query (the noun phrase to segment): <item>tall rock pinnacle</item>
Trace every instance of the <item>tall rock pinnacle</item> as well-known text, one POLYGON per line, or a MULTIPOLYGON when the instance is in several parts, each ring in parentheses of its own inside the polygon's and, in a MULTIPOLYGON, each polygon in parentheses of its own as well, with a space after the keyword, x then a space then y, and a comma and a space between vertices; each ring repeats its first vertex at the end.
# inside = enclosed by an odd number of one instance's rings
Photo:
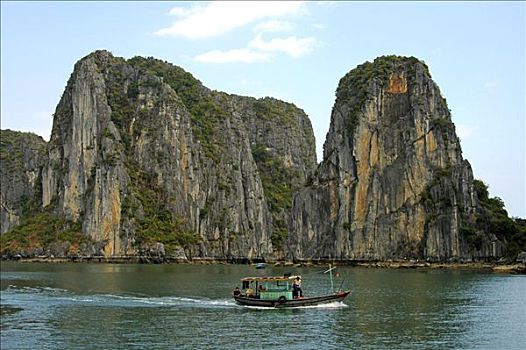
POLYGON ((469 244, 469 239, 462 234, 463 225, 469 223, 479 206, 473 185, 473 178, 470 164, 464 159, 447 104, 424 63, 414 58, 388 56, 360 65, 342 78, 338 87, 329 130, 324 147, 324 158, 313 177, 295 198, 291 218, 291 232, 288 243, 289 257, 299 259, 328 258, 359 260, 383 260, 393 258, 425 258, 433 260, 501 256, 501 244, 494 236, 486 235, 477 250, 469 244))

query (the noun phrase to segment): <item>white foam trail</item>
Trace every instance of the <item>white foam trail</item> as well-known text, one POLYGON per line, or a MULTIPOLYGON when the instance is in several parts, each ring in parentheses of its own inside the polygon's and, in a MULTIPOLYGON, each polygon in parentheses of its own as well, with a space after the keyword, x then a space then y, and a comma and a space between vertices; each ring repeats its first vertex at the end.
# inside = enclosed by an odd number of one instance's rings
POLYGON ((195 307, 231 307, 235 305, 233 301, 223 300, 197 299, 182 297, 176 297, 172 296, 162 297, 145 297, 129 296, 109 294, 98 294, 100 295, 84 296, 70 296, 64 299, 73 301, 93 303, 98 304, 102 304, 106 306, 115 306, 115 305, 132 307, 135 306, 162 306, 195 307))
POLYGON ((342 308, 349 307, 348 305, 342 302, 332 302, 334 303, 330 303, 324 304, 316 305, 301 307, 304 308, 342 308))
POLYGON ((236 307, 235 302, 229 299, 203 299, 184 297, 171 296, 155 297, 131 295, 111 294, 98 294, 78 295, 71 291, 65 289, 49 287, 34 287, 10 285, 2 292, 2 295, 13 293, 16 294, 34 294, 53 299, 76 303, 86 303, 92 305, 132 307, 143 306, 167 306, 188 307, 213 308, 236 307))
POLYGON ((49 287, 34 287, 24 286, 8 285, 8 286, 5 291, 6 292, 30 293, 41 293, 43 292, 55 294, 62 293, 68 293, 69 291, 65 289, 49 287))
POLYGON ((289 308, 277 307, 279 308, 273 307, 252 306, 242 305, 238 305, 241 307, 248 308, 246 309, 268 310, 282 310, 287 309, 285 310, 298 309, 327 309, 344 308, 349 307, 348 305, 342 302, 334 302, 330 303, 317 305, 303 306, 289 308))

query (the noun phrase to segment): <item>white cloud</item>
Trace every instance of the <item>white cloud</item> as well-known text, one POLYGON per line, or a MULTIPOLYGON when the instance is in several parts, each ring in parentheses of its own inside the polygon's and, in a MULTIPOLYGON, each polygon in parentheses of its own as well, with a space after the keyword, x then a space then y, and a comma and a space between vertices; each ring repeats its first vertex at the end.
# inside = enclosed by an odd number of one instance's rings
POLYGON ((208 63, 247 63, 270 62, 276 52, 282 52, 294 58, 298 58, 311 52, 318 44, 317 40, 311 37, 303 38, 298 38, 294 36, 290 36, 286 38, 274 38, 269 41, 264 41, 259 33, 253 40, 249 42, 247 48, 234 49, 225 51, 219 50, 210 51, 195 57, 196 61, 208 63))
POLYGON ((286 38, 274 38, 269 41, 266 41, 262 39, 261 35, 258 35, 248 44, 250 48, 268 52, 282 52, 287 54, 292 57, 297 58, 309 53, 315 48, 318 43, 316 39, 312 37, 298 38, 294 36, 290 36, 286 38))
POLYGON ((281 32, 285 31, 285 32, 293 30, 292 29, 292 25, 290 22, 284 21, 272 20, 268 20, 270 21, 263 22, 254 27, 254 31, 258 33, 269 32, 281 32))
POLYGON ((304 15, 307 10, 307 3, 300 1, 261 1, 253 2, 241 1, 237 2, 229 1, 215 1, 204 4, 195 3, 190 7, 175 7, 170 10, 169 14, 178 18, 171 26, 159 30, 155 34, 163 36, 178 36, 190 39, 208 38, 225 34, 235 29, 254 23, 253 31, 257 34, 245 47, 226 50, 216 49, 193 57, 196 61, 210 63, 225 63, 238 62, 242 63, 269 62, 276 54, 281 53, 296 58, 303 56, 311 52, 320 43, 313 37, 299 37, 295 36, 279 37, 266 40, 262 38, 263 33, 292 32, 293 24, 289 19, 304 15))
POLYGON ((203 54, 196 56, 195 58, 197 61, 209 63, 245 63, 266 62, 271 61, 272 55, 266 52, 255 51, 247 48, 243 48, 241 49, 235 49, 227 51, 216 50, 207 52, 203 54))
POLYGON ((169 15, 177 16, 179 17, 188 16, 192 13, 192 9, 189 9, 180 7, 176 7, 174 8, 173 8, 169 11, 169 15))
POLYGON ((312 25, 314 26, 313 27, 320 30, 323 29, 325 29, 325 25, 324 25, 320 23, 316 23, 312 25))
POLYGON ((207 38, 219 36, 232 30, 246 25, 258 20, 286 16, 293 16, 302 14, 305 10, 305 3, 297 1, 258 1, 254 2, 244 1, 215 1, 204 4, 206 5, 197 4, 189 8, 175 7, 168 14, 181 18, 168 27, 158 30, 155 34, 162 36, 180 36, 191 39, 207 38))
POLYGON ((471 125, 461 124, 457 125, 456 126, 456 130, 457 134, 461 140, 465 140, 469 138, 476 130, 476 127, 471 125))

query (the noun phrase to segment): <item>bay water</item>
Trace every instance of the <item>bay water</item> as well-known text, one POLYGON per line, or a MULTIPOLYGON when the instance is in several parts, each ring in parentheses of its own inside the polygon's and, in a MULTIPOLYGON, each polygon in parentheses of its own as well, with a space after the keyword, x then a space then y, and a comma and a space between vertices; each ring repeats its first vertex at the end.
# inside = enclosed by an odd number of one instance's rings
POLYGON ((232 290, 240 284, 239 279, 248 276, 298 274, 303 276, 302 288, 305 296, 329 293, 330 285, 325 266, 305 267, 268 267, 262 271, 247 265, 188 265, 166 264, 157 265, 123 264, 53 264, 1 262, 1 349, 297 349, 526 349, 526 275, 504 275, 472 270, 407 270, 337 267, 340 277, 334 279, 334 288, 352 289, 352 294, 342 303, 334 303, 322 306, 293 309, 268 309, 239 306, 232 300, 232 290))

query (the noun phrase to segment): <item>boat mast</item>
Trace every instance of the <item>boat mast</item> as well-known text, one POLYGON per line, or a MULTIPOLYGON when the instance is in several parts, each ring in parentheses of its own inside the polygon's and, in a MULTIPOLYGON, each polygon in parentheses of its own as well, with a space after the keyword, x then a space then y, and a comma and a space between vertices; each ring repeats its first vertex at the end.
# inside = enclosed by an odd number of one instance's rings
POLYGON ((336 266, 332 267, 331 263, 330 265, 329 263, 329 268, 328 270, 323 273, 325 273, 329 272, 330 277, 331 289, 331 293, 334 293, 334 288, 333 281, 332 270, 336 268, 336 266))

